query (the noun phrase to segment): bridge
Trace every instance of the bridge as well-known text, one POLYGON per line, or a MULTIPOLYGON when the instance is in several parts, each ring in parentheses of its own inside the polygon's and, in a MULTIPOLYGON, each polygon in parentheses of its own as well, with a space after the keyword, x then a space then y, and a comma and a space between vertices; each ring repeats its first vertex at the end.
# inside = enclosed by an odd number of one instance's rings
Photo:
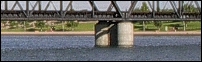
POLYGON ((118 46, 116 45, 123 46, 129 46, 133 45, 133 30, 134 28, 132 23, 130 22, 137 21, 172 21, 176 20, 181 21, 200 21, 201 19, 201 4, 197 1, 167 1, 165 5, 163 6, 170 5, 171 10, 173 11, 161 11, 163 10, 167 10, 164 8, 160 8, 162 1, 145 1, 148 5, 149 11, 145 10, 144 9, 138 12, 134 9, 138 6, 138 2, 142 2, 140 1, 127 1, 130 2, 129 7, 125 9, 127 10, 120 10, 122 5, 118 4, 118 1, 109 1, 109 6, 105 5, 107 10, 101 11, 96 3, 97 2, 98 3, 99 1, 84 1, 82 2, 87 2, 86 6, 90 6, 90 10, 83 9, 79 10, 74 10, 72 3, 75 1, 56 1, 58 5, 56 6, 54 2, 52 1, 47 1, 47 5, 42 3, 44 1, 35 1, 34 5, 32 5, 33 1, 11 1, 14 3, 13 5, 9 4, 10 1, 1 1, 1 16, 1 20, 6 20, 13 21, 17 20, 17 21, 38 20, 36 21, 45 20, 56 20, 61 21, 76 20, 89 21, 96 20, 100 21, 95 25, 95 40, 96 46, 118 46), (188 6, 188 10, 192 4, 196 7, 193 9, 197 9, 195 12, 191 11, 187 11, 185 7, 186 3, 188 6), (54 9, 47 9, 49 8, 51 4, 54 9), (19 7, 19 10, 14 8, 19 7), (64 5, 67 4, 67 6, 64 5), (2 8, 3 5, 4 8, 2 8), (41 8, 44 7, 46 8, 41 8))

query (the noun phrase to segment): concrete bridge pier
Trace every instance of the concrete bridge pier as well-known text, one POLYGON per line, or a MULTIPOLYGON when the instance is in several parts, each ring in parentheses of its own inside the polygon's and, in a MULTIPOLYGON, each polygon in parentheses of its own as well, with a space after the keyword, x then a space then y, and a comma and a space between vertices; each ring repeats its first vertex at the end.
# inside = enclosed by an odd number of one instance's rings
POLYGON ((134 40, 133 29, 134 29, 133 24, 132 22, 124 21, 120 22, 119 22, 117 26, 118 26, 117 29, 118 45, 120 47, 133 47, 134 40))
POLYGON ((134 44, 133 39, 134 41, 133 37, 134 39, 133 34, 133 23, 131 22, 125 22, 127 21, 119 22, 113 22, 99 21, 95 26, 95 46, 102 47, 116 46, 121 47, 133 47, 133 42, 134 44))
POLYGON ((105 21, 99 21, 95 26, 95 46, 102 47, 106 47, 110 46, 110 39, 109 41, 110 37, 109 39, 109 33, 108 35, 109 31, 109 23, 105 21))

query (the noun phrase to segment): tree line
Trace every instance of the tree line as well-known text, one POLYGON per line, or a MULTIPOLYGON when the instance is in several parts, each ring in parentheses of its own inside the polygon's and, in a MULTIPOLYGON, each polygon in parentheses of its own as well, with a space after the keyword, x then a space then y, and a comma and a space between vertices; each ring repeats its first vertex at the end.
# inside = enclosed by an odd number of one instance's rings
MULTIPOLYGON (((189 13, 194 13, 199 12, 198 8, 196 7, 192 4, 189 4, 187 3, 183 5, 183 9, 184 11, 182 12, 189 13)), ((162 21, 142 21, 138 23, 143 24, 143 31, 145 31, 145 29, 147 26, 146 25, 150 23, 154 22, 154 24, 158 29, 159 31, 160 29, 161 28, 163 24, 162 25, 162 21)), ((146 2, 142 2, 142 6, 139 8, 135 8, 133 12, 150 12, 149 8, 146 2)), ((174 10, 172 9, 159 9, 160 12, 174 12, 174 10)), ((178 24, 174 25, 172 25, 172 27, 176 27, 174 28, 181 26, 178 24)), ((187 22, 185 22, 186 27, 187 26, 187 22)))

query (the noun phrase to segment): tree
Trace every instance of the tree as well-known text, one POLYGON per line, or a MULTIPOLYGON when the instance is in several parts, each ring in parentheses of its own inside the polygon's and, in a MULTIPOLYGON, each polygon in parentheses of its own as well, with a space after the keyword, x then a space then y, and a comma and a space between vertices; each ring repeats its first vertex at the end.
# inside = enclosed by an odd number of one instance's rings
POLYGON ((132 11, 135 12, 141 12, 140 8, 136 8, 132 11))
POLYGON ((161 12, 174 12, 174 10, 172 9, 162 9, 161 12))
POLYGON ((189 5, 188 3, 183 6, 184 12, 189 12, 194 13, 192 12, 197 12, 199 10, 195 7, 193 6, 195 5, 189 5))
POLYGON ((160 28, 162 27, 162 22, 160 21, 154 21, 154 24, 158 29, 160 32, 160 28))
MULTIPOLYGON (((195 7, 193 6, 195 5, 189 5, 188 3, 183 6, 184 12, 192 13, 197 12, 199 12, 197 8, 195 7)), ((187 25, 188 22, 186 21, 184 21, 184 31, 186 29, 187 25)))
POLYGON ((41 32, 42 30, 45 26, 45 22, 41 21, 36 23, 36 27, 40 28, 41 32))
POLYGON ((24 27, 29 27, 30 26, 28 21, 25 21, 25 23, 24 27))
POLYGON ((78 22, 70 21, 65 25, 71 29, 69 30, 74 30, 74 28, 78 26, 79 23, 78 22))
POLYGON ((142 2, 142 5, 140 10, 143 12, 149 12, 149 8, 146 3, 147 2, 142 2))
MULTIPOLYGON (((146 3, 147 2, 142 2, 142 5, 140 9, 142 12, 149 12, 149 8, 146 3)), ((143 31, 145 31, 146 25, 147 24, 151 22, 148 21, 142 21, 144 22, 140 22, 140 24, 143 24, 143 31)))
POLYGON ((18 22, 16 21, 11 21, 10 23, 11 29, 18 28, 18 22))
POLYGON ((23 21, 23 27, 25 31, 26 31, 29 26, 29 22, 27 21, 23 21))

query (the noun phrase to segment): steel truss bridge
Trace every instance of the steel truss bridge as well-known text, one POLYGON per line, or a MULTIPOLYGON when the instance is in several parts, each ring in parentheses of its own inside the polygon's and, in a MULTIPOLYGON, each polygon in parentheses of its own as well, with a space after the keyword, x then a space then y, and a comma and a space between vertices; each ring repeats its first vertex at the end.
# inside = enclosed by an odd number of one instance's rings
MULTIPOLYGON (((13 2, 14 2, 14 5, 11 5, 7 3, 11 1, 8 1, 1 1, 1 6, 4 5, 4 8, 1 8, 1 20, 10 20, 8 21, 16 20, 20 21, 31 20, 81 20, 86 21, 91 20, 96 20, 113 21, 111 20, 120 21, 142 21, 157 20, 162 21, 177 20, 192 21, 201 20, 201 8, 199 2, 195 1, 190 1, 189 0, 190 4, 195 4, 196 8, 197 8, 197 12, 185 12, 183 5, 185 5, 184 1, 166 1, 169 3, 165 5, 167 5, 170 4, 173 10, 173 12, 163 12, 159 9, 161 1, 155 1, 149 2, 151 1, 146 1, 150 10, 149 12, 134 12, 134 9, 139 1, 130 1, 131 3, 128 9, 123 11, 120 9, 120 5, 118 5, 117 1, 109 1, 110 3, 106 11, 100 11, 95 1, 85 1, 89 3, 85 5, 91 5, 91 10, 78 10, 80 11, 74 10, 70 10, 68 9, 72 8, 72 2, 75 2, 70 0, 67 6, 64 6, 64 2, 67 2, 65 1, 57 1, 59 2, 59 6, 56 6, 60 9, 48 10, 47 8, 51 5, 49 4, 54 4, 51 0, 50 2, 49 0, 47 5, 45 5, 41 3, 43 1, 36 1, 36 3, 32 3, 35 5, 31 5, 31 2, 33 1, 25 1, 22 3, 20 3, 20 1, 12 1, 13 2), (18 6, 20 9, 18 10, 13 9, 18 6), (115 11, 111 11, 114 7, 115 11), (24 4, 27 6, 23 7, 23 5, 24 4), (45 7, 45 9, 42 9, 42 7, 45 7), (39 10, 34 10, 37 8, 39 10), (7 9, 10 8, 12 9, 7 9)), ((56 8, 57 7, 55 6, 53 5, 54 8, 56 8)))

